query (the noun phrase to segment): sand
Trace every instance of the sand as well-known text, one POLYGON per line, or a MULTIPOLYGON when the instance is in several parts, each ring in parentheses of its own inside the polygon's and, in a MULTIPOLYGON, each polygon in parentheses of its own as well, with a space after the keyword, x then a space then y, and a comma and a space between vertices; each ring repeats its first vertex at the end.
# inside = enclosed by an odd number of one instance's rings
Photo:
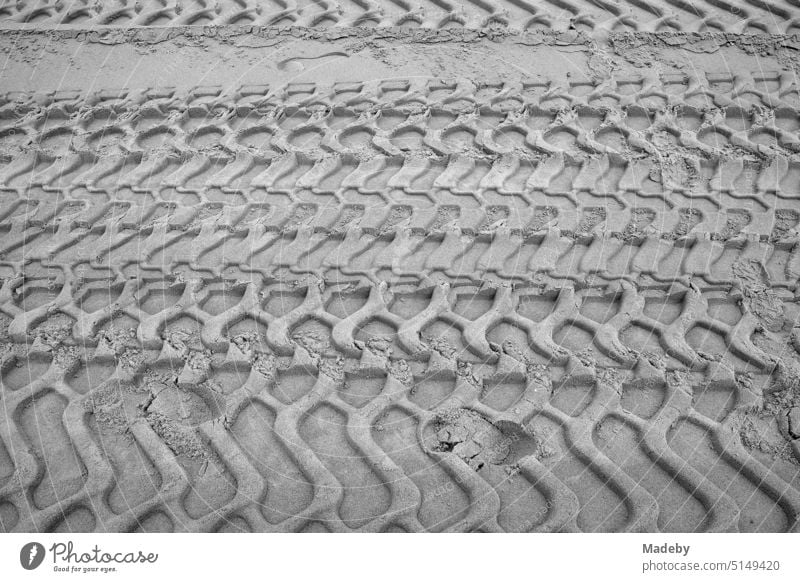
POLYGON ((800 10, 789 1, 678 4, 662 0, 612 3, 486 0, 479 2, 323 1, 59 2, 23 0, 0 8, 0 531, 370 531, 798 531, 800 509, 800 206, 800 10))

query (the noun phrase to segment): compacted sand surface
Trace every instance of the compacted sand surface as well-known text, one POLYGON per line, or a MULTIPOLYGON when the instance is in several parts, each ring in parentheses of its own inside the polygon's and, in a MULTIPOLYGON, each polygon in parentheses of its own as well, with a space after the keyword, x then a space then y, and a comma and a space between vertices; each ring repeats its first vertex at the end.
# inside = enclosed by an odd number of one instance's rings
POLYGON ((0 7, 0 531, 797 531, 800 508, 800 225, 800 8, 790 0, 746 1, 365 0, 73 1, 20 0, 0 7))

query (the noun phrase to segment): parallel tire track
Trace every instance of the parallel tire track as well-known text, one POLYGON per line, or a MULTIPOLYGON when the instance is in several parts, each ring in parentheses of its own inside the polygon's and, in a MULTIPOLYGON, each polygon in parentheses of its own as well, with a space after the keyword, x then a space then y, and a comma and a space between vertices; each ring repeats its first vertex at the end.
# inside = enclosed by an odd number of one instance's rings
MULTIPOLYGON (((796 86, 787 74, 619 77, 614 82, 563 85, 547 80, 492 86, 429 79, 332 85, 311 84, 169 91, 5 94, 0 103, 0 529, 21 531, 797 531, 800 508, 800 393, 798 387, 797 279, 800 268, 796 86)), ((38 14, 50 19, 59 11, 45 7, 38 14)))

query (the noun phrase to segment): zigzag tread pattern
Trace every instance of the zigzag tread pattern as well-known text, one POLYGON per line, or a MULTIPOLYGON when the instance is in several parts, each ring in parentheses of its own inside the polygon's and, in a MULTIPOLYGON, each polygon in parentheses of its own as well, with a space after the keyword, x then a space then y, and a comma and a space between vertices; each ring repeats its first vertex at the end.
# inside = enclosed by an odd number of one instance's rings
POLYGON ((528 0, 428 0, 415 4, 399 0, 347 0, 339 3, 326 0, 225 0, 215 2, 204 0, 147 0, 134 2, 130 0, 91 2, 87 0, 28 0, 20 1, 4 0, 0 5, 0 25, 9 28, 117 28, 195 26, 291 26, 308 28, 355 27, 394 27, 438 29, 454 28, 471 29, 549 30, 706 32, 711 31, 753 34, 796 33, 800 25, 800 15, 796 3, 786 0, 733 0, 729 2, 704 1, 691 3, 669 0, 607 2, 583 0, 535 2, 528 0))
MULTIPOLYGON (((682 81, 709 101, 679 110, 696 125, 677 132, 682 170, 668 177, 669 162, 603 144, 596 130, 640 114, 667 129, 677 124, 666 91, 658 104, 640 102, 662 79, 633 79, 633 91, 594 86, 549 109, 547 84, 527 102, 517 86, 487 88, 420 80, 351 85, 347 103, 329 102, 344 90, 313 85, 191 92, 5 95, 1 111, 5 138, 0 178, 0 482, 0 530, 23 531, 798 531, 800 506, 800 332, 797 293, 800 212, 788 181, 795 169, 789 83, 781 76, 758 75, 682 81), (697 136, 711 128, 750 155, 735 163, 697 136), (513 127, 526 145, 503 151, 492 146, 496 127, 513 127), (275 149, 240 145, 252 127, 265 128, 275 149), (557 130, 575 138, 567 148, 532 148, 557 130), (769 145, 752 140, 766 117, 781 124, 769 145), (378 151, 344 151, 340 145, 360 131, 378 151), (134 145, 166 133, 171 141, 150 157, 134 145), (473 137, 459 152, 450 150, 444 133, 455 128, 473 137), (99 135, 119 138, 94 155, 86 145, 99 135), (256 111, 256 122, 242 130, 229 124, 256 111), (543 128, 530 129, 530 118, 551 114, 543 128), (417 134, 416 141, 394 140, 401 130, 417 134), (743 94, 761 102, 756 109, 740 102, 743 94), (139 119, 154 119, 151 129, 138 128, 139 119), (601 119, 588 130, 580 117, 601 119), (380 126, 390 114, 406 118, 380 126), (616 98, 599 107, 592 98, 616 98)), ((621 133, 644 144, 656 135, 636 128, 621 133)))

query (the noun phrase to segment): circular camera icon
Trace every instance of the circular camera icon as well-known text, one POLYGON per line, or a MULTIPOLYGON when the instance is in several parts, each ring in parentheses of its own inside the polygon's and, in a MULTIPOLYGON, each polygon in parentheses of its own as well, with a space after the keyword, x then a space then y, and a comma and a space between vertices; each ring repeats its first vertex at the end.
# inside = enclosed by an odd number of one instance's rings
POLYGON ((37 542, 30 542, 23 546, 20 552, 20 562, 23 568, 27 570, 33 570, 40 566, 45 557, 45 549, 43 545, 37 542))

